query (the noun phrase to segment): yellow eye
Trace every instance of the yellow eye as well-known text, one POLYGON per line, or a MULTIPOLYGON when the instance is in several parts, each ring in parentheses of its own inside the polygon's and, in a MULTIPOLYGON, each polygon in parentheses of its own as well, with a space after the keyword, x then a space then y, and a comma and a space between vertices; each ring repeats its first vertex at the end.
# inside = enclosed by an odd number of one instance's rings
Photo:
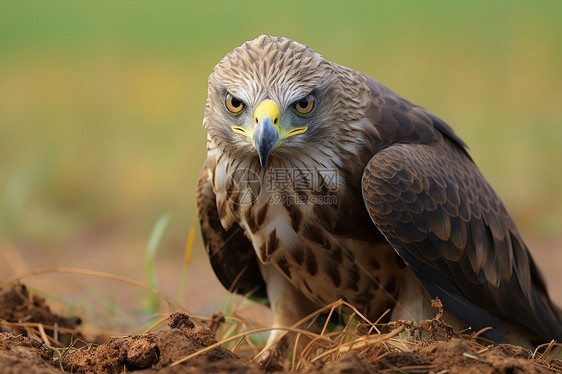
POLYGON ((294 104, 295 110, 298 114, 305 115, 310 113, 314 107, 314 96, 310 95, 309 95, 303 99, 298 101, 294 104))
POLYGON ((244 104, 239 100, 234 97, 230 94, 227 94, 225 102, 225 104, 227 108, 231 113, 236 114, 240 113, 244 108, 244 104))

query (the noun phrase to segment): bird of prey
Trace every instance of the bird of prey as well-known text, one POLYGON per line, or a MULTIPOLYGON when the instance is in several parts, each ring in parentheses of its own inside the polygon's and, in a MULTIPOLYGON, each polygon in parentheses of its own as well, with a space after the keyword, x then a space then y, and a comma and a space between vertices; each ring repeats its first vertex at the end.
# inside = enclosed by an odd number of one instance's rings
MULTIPOLYGON (((447 123, 428 111, 412 103, 366 75, 327 60, 307 46, 286 38, 263 35, 231 51, 215 66, 208 80, 208 95, 203 126, 207 133, 207 157, 198 180, 197 201, 202 234, 214 271, 226 289, 267 297, 272 311, 274 327, 290 326, 315 309, 342 298, 371 318, 376 319, 388 308, 392 308, 391 319, 424 320, 434 316, 429 300, 439 296, 451 321, 476 330, 492 326, 486 336, 497 342, 511 342, 529 345, 556 339, 562 341, 561 311, 550 301, 544 281, 504 204, 482 175, 468 153, 466 145, 447 123)), ((272 332, 269 343, 272 348, 279 333, 272 332)))

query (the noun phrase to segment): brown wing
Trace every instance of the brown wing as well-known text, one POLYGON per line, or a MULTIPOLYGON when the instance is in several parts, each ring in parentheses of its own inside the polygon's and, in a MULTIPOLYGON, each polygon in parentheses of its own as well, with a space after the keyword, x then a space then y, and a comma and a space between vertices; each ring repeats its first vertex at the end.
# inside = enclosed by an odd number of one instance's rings
POLYGON ((363 198, 372 220, 432 296, 441 298, 446 309, 475 329, 493 325, 494 329, 488 336, 497 341, 502 341, 502 319, 524 326, 543 340, 562 339, 562 326, 547 295, 543 280, 505 207, 462 148, 448 137, 439 137, 428 144, 394 144, 376 153, 365 168, 362 181, 363 198))
POLYGON ((229 230, 224 230, 220 221, 216 203, 216 198, 210 181, 208 177, 209 160, 207 160, 202 167, 197 186, 197 206, 203 240, 212 266, 215 273, 225 288, 241 294, 249 294, 253 297, 266 298, 265 283, 260 273, 254 249, 249 241, 245 236, 241 227, 235 223, 229 230))

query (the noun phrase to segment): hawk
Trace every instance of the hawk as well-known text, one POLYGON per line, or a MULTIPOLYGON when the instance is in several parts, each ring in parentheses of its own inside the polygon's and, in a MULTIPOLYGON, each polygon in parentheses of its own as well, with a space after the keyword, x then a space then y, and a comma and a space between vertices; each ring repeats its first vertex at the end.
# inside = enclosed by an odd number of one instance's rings
MULTIPOLYGON (((405 99, 368 76, 329 61, 307 46, 286 38, 263 35, 231 51, 215 66, 208 80, 208 95, 203 126, 207 133, 207 157, 198 180, 197 205, 203 238, 213 269, 224 286, 239 293, 267 297, 272 311, 274 327, 290 326, 314 310, 342 298, 374 320, 391 307, 391 319, 422 320, 434 316, 429 300, 439 296, 451 322, 477 330, 492 327, 486 334, 489 339, 528 345, 562 338, 561 311, 551 302, 543 279, 506 208, 468 154, 466 145, 449 125, 435 115, 405 99)), ((271 350, 280 332, 273 331, 268 342, 271 350)))

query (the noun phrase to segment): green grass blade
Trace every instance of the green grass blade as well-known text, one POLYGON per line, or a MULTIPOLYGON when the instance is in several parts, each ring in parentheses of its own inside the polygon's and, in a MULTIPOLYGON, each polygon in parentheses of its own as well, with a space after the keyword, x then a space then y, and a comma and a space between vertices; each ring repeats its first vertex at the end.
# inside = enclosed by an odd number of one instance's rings
MULTIPOLYGON (((170 215, 166 213, 161 216, 160 217, 154 226, 146 248, 145 259, 145 271, 147 284, 152 288, 157 289, 158 285, 155 272, 155 256, 164 231, 170 219, 170 215)), ((159 304, 157 295, 148 292, 147 301, 147 306, 150 312, 155 313, 157 312, 159 304)))

